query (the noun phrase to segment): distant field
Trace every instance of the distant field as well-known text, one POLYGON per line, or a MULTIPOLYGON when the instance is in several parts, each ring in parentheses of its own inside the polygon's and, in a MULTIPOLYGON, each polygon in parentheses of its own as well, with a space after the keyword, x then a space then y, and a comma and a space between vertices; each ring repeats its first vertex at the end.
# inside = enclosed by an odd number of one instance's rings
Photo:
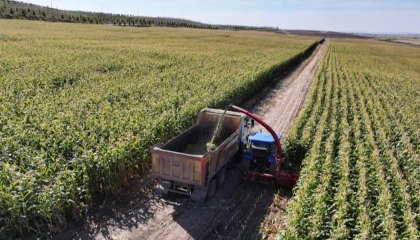
POLYGON ((224 107, 230 103, 238 103, 260 88, 277 73, 301 57, 305 51, 319 39, 306 37, 284 36, 266 33, 217 31, 165 28, 128 28, 99 25, 91 25, 2 20, 0 24, 0 103, 0 236, 12 236, 27 233, 53 232, 63 227, 69 219, 76 217, 90 204, 94 192, 111 192, 120 187, 131 173, 140 172, 149 166, 149 147, 160 141, 164 141, 192 124, 199 110, 205 107, 224 107))
POLYGON ((349 40, 330 40, 327 54, 319 69, 302 112, 289 135, 288 151, 290 156, 303 161, 303 166, 295 194, 288 207, 287 224, 280 227, 284 231, 281 239, 420 239, 420 49, 396 44, 373 41, 349 40))
POLYGON ((406 43, 416 45, 420 45, 420 39, 398 39, 393 41, 396 41, 394 42, 406 43))

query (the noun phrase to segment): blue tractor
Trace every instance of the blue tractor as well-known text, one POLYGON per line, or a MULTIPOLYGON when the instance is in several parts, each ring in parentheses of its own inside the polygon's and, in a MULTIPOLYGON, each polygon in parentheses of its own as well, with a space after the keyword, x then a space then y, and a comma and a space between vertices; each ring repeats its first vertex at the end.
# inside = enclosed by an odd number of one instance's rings
MULTIPOLYGON (((262 173, 275 174, 276 170, 276 147, 275 140, 270 133, 262 132, 261 131, 249 134, 248 139, 245 145, 244 154, 244 158, 248 166, 249 163, 248 171, 262 173)), ((281 140, 281 135, 277 133, 276 134, 279 141, 281 140)))
POLYGON ((266 184, 270 184, 277 185, 288 188, 293 188, 299 178, 299 173, 292 169, 284 168, 283 163, 287 160, 283 153, 284 153, 283 145, 280 142, 281 138, 280 134, 276 133, 269 125, 256 115, 246 110, 236 106, 231 105, 232 108, 247 115, 251 118, 251 125, 253 125, 253 120, 255 120, 265 128, 269 133, 258 132, 248 135, 244 151, 244 159, 249 165, 248 171, 246 173, 244 179, 246 180, 250 180, 266 184))

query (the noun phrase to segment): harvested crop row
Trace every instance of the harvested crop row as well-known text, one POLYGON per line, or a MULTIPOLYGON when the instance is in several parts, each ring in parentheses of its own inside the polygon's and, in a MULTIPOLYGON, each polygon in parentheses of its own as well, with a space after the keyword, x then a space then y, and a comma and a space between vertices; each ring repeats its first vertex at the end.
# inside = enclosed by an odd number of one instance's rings
POLYGON ((420 162, 418 151, 419 128, 418 101, 420 89, 420 74, 419 49, 369 41, 331 40, 328 52, 320 68, 308 100, 289 137, 289 143, 293 156, 305 156, 303 160, 301 177, 289 207, 285 221, 288 225, 284 228, 281 237, 288 239, 416 239, 420 237, 419 218, 419 182, 418 174, 420 162), (325 98, 324 111, 314 130, 314 124, 308 124, 309 120, 317 118, 318 100, 325 98), (316 89, 321 89, 326 85, 339 90, 321 92, 316 89), (296 149, 307 151, 302 153, 295 153, 296 149), (325 82, 319 81, 319 77, 325 77, 325 82), (400 87, 395 91, 396 85, 400 87))

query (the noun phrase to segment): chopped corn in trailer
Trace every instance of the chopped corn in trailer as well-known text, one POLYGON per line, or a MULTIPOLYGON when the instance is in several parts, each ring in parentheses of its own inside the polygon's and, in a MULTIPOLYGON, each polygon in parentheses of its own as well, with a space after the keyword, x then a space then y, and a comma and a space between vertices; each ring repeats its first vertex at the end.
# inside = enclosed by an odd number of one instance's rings
POLYGON ((223 114, 224 110, 208 109, 204 109, 200 112, 197 124, 187 130, 165 144, 158 144, 152 148, 152 175, 159 180, 156 190, 159 194, 167 195, 169 191, 190 196, 192 200, 203 202, 213 196, 218 186, 220 186, 224 183, 227 167, 235 158, 239 160, 242 159, 243 146, 245 142, 249 127, 251 127, 251 121, 246 115, 238 112, 227 111, 221 121, 221 129, 215 141, 216 147, 213 151, 207 151, 206 146, 207 140, 211 138, 218 122, 223 114))

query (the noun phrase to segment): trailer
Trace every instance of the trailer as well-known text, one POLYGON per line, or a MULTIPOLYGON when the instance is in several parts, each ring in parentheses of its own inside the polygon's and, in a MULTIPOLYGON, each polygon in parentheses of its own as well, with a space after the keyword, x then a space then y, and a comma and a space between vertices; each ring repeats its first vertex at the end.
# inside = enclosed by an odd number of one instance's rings
POLYGON ((160 143, 154 146, 151 151, 152 159, 152 174, 158 181, 156 192, 163 195, 167 195, 170 192, 187 195, 194 201, 202 202, 213 197, 217 188, 223 184, 226 178, 227 168, 230 163, 236 159, 241 162, 243 155, 243 147, 247 141, 248 131, 253 125, 254 121, 245 114, 239 112, 218 110, 206 108, 200 111, 197 124, 177 136, 171 140, 164 144, 160 143), (216 148, 212 150, 207 150, 206 145, 213 135, 220 118, 221 120, 221 127, 214 142, 216 148))

